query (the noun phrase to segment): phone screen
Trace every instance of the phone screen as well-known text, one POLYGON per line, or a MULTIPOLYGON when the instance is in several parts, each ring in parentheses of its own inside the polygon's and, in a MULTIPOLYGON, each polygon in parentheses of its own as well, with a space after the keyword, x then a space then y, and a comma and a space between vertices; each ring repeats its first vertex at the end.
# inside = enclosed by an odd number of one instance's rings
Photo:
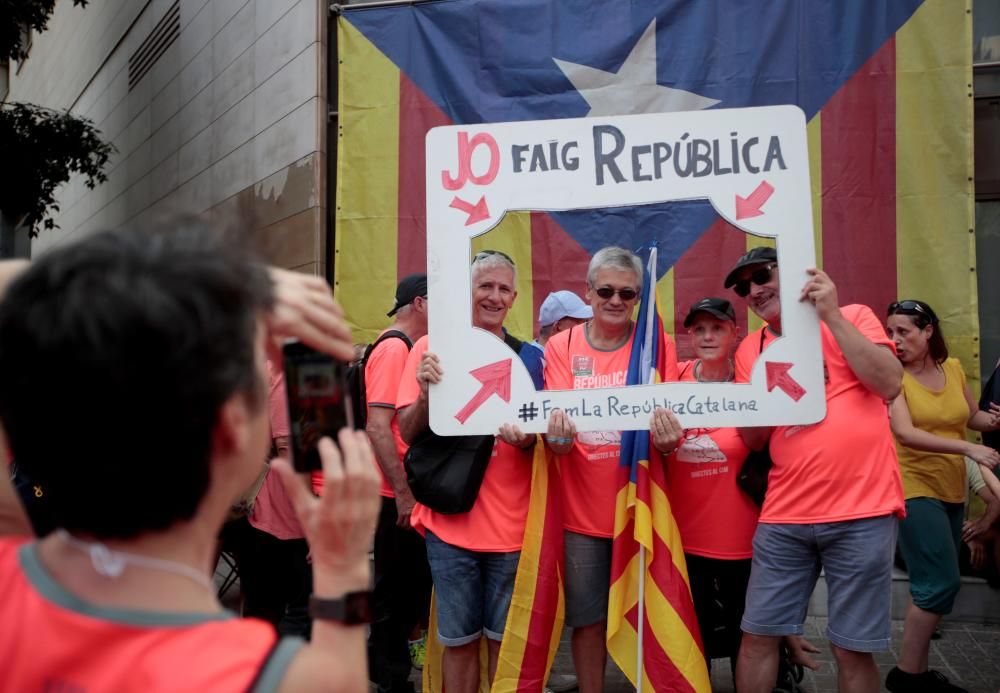
POLYGON ((344 365, 329 355, 317 351, 298 341, 286 343, 283 348, 284 366, 291 433, 291 450, 294 468, 300 472, 319 470, 322 466, 317 447, 320 438, 327 436, 336 441, 337 434, 342 427, 353 427, 351 407, 344 380, 344 365))

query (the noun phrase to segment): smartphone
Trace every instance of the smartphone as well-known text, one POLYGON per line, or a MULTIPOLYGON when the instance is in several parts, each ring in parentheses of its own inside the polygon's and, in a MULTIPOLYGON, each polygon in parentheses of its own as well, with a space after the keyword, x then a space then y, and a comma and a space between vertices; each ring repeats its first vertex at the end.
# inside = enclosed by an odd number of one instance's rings
POLYGON ((335 441, 338 431, 345 427, 353 428, 352 406, 345 380, 345 364, 298 341, 288 341, 283 346, 284 369, 291 434, 291 452, 294 469, 300 473, 321 469, 322 465, 317 447, 319 440, 326 435, 335 441))

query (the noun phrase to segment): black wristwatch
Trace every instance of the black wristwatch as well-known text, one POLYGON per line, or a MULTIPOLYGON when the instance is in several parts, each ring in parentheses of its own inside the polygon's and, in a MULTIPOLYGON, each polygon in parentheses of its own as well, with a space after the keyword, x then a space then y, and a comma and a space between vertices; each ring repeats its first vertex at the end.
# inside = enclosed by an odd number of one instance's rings
POLYGON ((328 620, 348 625, 368 624, 372 621, 370 604, 371 592, 367 591, 350 592, 339 598, 323 598, 311 595, 309 601, 309 614, 314 619, 328 620))

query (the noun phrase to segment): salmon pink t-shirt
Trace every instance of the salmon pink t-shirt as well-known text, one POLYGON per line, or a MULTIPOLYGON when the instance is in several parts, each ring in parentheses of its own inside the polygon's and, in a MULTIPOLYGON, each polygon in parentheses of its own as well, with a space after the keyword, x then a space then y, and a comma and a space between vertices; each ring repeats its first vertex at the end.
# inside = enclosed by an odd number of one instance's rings
MULTIPOLYGON (((365 367, 365 399, 369 408, 376 407, 395 409, 396 395, 410 349, 404 340, 392 337, 383 341, 376 346, 371 353, 365 367)), ((405 455, 408 447, 401 437, 395 415, 390 425, 400 462, 405 455)), ((380 492, 383 497, 395 498, 393 490, 379 466, 382 483, 380 492)))
MULTIPOLYGON (((497 439, 476 502, 468 513, 442 515, 417 502, 411 515, 411 524, 422 534, 428 529, 444 542, 467 550, 489 552, 513 552, 521 549, 527 515, 530 492, 533 449, 521 450, 497 439)), ((428 338, 424 336, 416 342, 410 352, 400 381, 396 404, 398 411, 418 400, 420 390, 416 375, 417 366, 428 347, 428 338)))
MULTIPOLYGON (((855 375, 826 323, 821 323, 822 352, 825 364, 827 416, 817 424, 774 427, 770 439, 770 453, 774 463, 769 475, 769 483, 760 521, 769 523, 804 524, 833 522, 904 513, 903 493, 894 440, 890 430, 887 404, 879 395, 868 390, 855 375)), ((868 306, 854 304, 841 307, 841 312, 869 341, 896 350, 879 321, 868 306)), ((737 382, 748 382, 752 367, 761 350, 761 330, 745 337, 735 354, 737 382)), ((765 327, 764 346, 778 337, 765 327)))
MULTIPOLYGON (((573 447, 565 457, 561 467, 564 521, 565 529, 590 536, 613 537, 615 507, 619 483, 618 468, 620 459, 621 431, 582 431, 576 435, 573 447)), ((624 387, 634 338, 634 330, 625 344, 609 352, 596 348, 589 343, 586 325, 579 325, 552 336, 546 344, 544 378, 546 390, 589 389, 611 387, 624 387)), ((676 379, 676 353, 671 337, 665 333, 667 352, 665 380, 676 379)))
MULTIPOLYGON (((757 525, 759 510, 747 494, 740 490, 736 481, 749 450, 736 428, 688 428, 684 440, 667 461, 667 481, 671 507, 680 532, 685 553, 716 559, 734 560, 752 558, 752 538, 757 525)), ((678 364, 681 381, 694 381, 694 361, 678 364)))
MULTIPOLYGON (((257 495, 252 512, 248 518, 249 523, 257 529, 265 532, 281 540, 302 539, 305 535, 283 483, 276 473, 268 473, 257 495)), ((268 409, 272 440, 281 437, 288 437, 290 433, 284 373, 267 361, 269 380, 268 409)))
POLYGON ((242 619, 229 612, 213 614, 184 614, 106 607, 85 602, 57 583, 38 558, 36 544, 0 538, 0 594, 0 667, 4 691, 148 691, 152 693, 175 691, 247 691, 260 672, 264 680, 281 681, 302 642, 299 638, 285 639, 275 649, 276 635, 272 625, 258 619, 242 619))

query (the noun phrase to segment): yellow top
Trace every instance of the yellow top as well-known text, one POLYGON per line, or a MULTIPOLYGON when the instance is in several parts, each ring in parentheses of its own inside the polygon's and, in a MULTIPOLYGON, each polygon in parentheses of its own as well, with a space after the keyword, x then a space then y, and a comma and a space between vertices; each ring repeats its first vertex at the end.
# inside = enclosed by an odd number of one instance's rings
MULTIPOLYGON (((957 358, 949 358, 941 365, 945 375, 945 386, 940 392, 925 387, 906 371, 903 376, 902 390, 914 427, 944 438, 964 440, 966 426, 970 413, 964 394, 965 375, 957 358)), ((897 450, 901 469, 905 498, 929 497, 952 503, 964 503, 966 494, 965 464, 963 455, 921 451, 902 446, 897 441, 897 450)))

